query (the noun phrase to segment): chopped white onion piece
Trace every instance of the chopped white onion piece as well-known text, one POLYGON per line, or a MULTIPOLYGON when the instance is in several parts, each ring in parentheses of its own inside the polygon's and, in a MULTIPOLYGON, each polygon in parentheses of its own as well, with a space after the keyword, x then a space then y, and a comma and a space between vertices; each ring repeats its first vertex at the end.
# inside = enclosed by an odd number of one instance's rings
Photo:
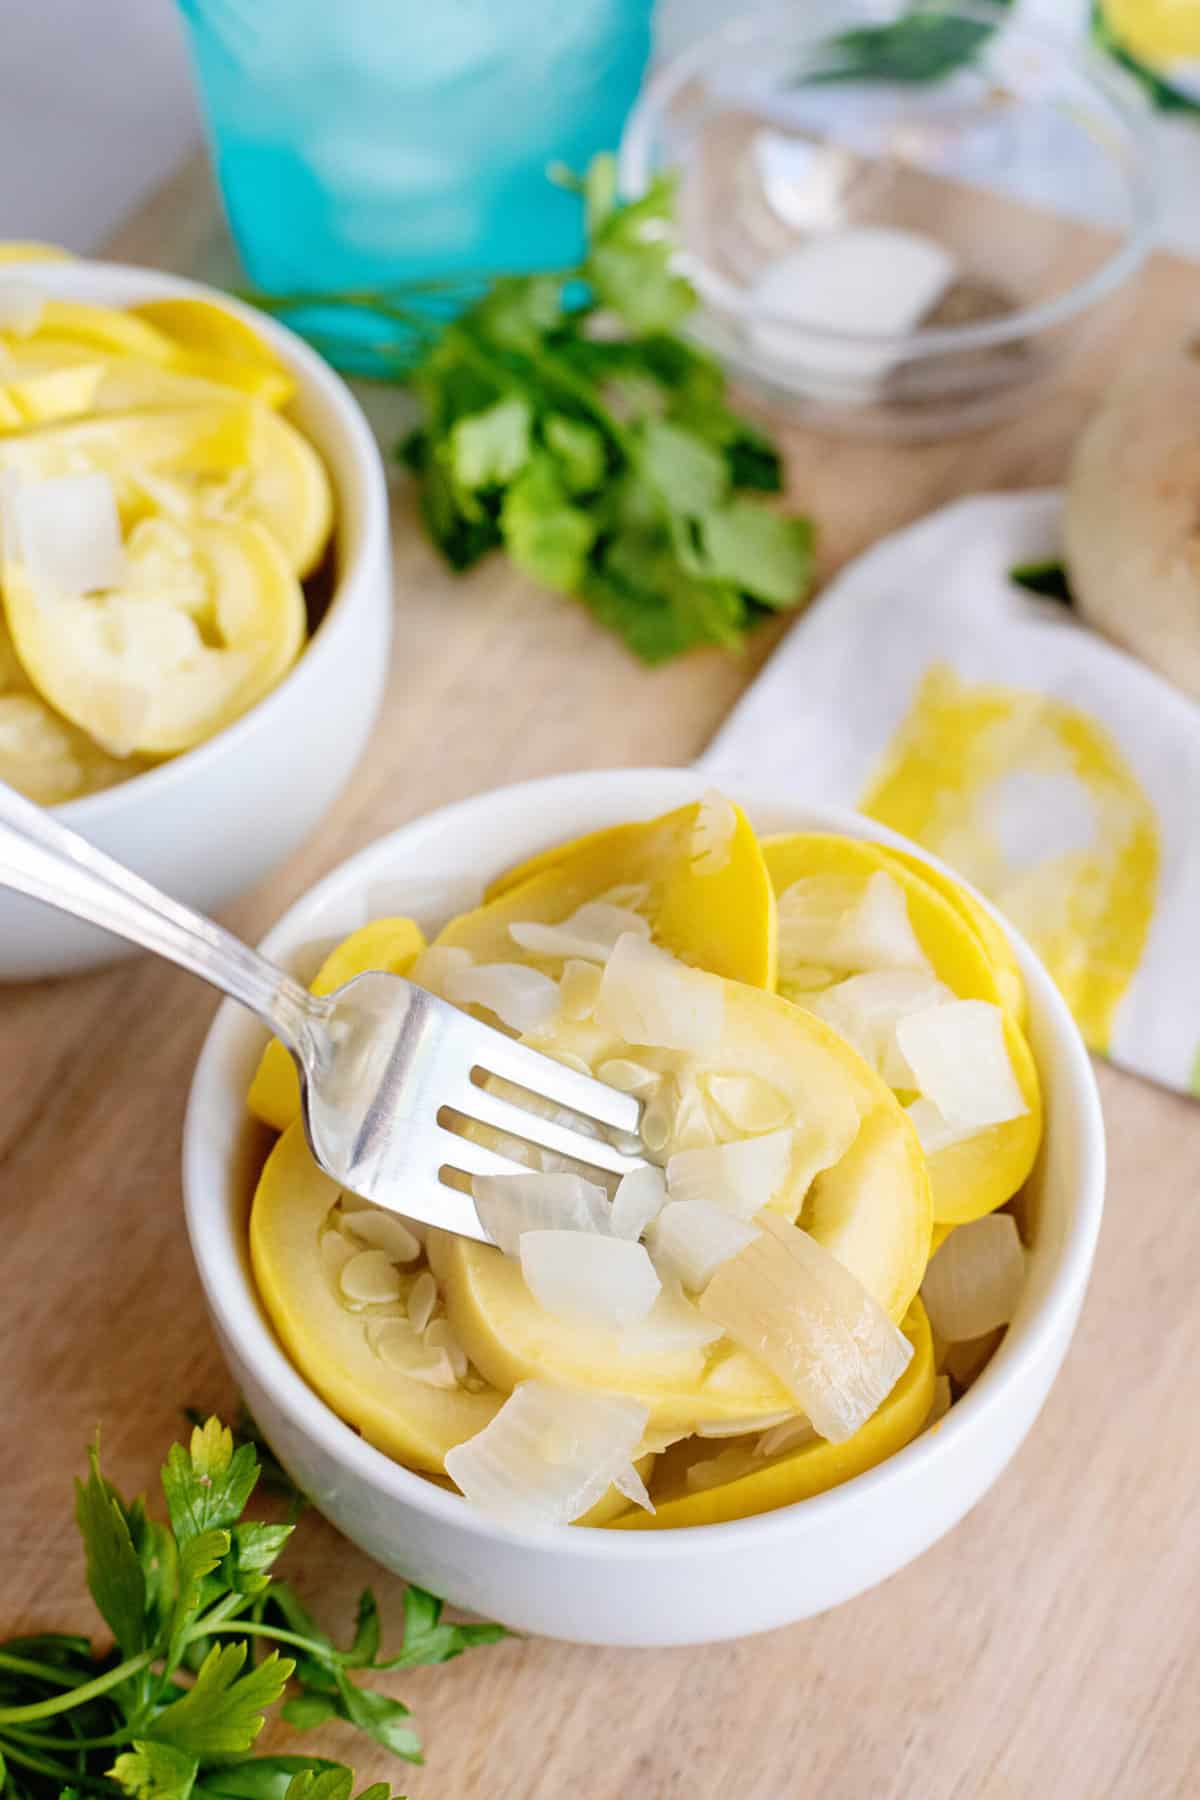
POLYGON ((659 1085, 662 1078, 659 1072, 627 1058, 610 1058, 597 1066, 595 1073, 597 1079, 622 1092, 637 1095, 647 1094, 659 1085))
POLYGON ((922 1096, 932 1101, 949 1125, 979 1129, 1024 1115, 1029 1111, 1013 1072, 1004 1035, 1004 1015, 1001 1007, 977 1000, 953 1000, 901 1020, 895 1029, 898 1046, 911 1068, 922 1096))
POLYGON ((614 1477, 613 1484, 620 1493, 634 1504, 653 1514, 656 1510, 645 1484, 635 1465, 631 1463, 614 1477))
POLYGON ((720 1041, 724 1014, 724 995, 719 978, 688 967, 640 937, 628 934, 621 936, 606 965, 596 1008, 596 1019, 601 1029, 611 1031, 629 1043, 705 1055, 715 1051, 720 1041))
POLYGON ((554 1387, 538 1380, 520 1382, 483 1431, 447 1452, 444 1467, 471 1504, 509 1524, 535 1529, 568 1523, 586 1513, 631 1465, 649 1416, 647 1408, 627 1399, 554 1387))
POLYGON ((618 1185, 609 1211, 608 1228, 613 1236, 637 1242, 661 1211, 666 1201, 665 1177, 659 1168, 648 1165, 624 1174, 618 1185))
POLYGON ((765 1430, 755 1446, 758 1457, 771 1457, 792 1452, 818 1440, 818 1435, 805 1415, 795 1415, 765 1430))
POLYGON ((599 991, 602 970, 592 962, 569 957, 564 965, 559 984, 561 1013, 565 1019, 575 1022, 589 1018, 594 1010, 599 991))
POLYGON ((684 1478, 686 1488, 691 1492, 706 1491, 758 1472, 759 1465, 753 1451, 740 1448, 730 1448, 689 1465, 684 1478))
POLYGON ((438 1298, 437 1282, 430 1271, 424 1270, 416 1278, 407 1298, 407 1314, 409 1323, 415 1332, 423 1333, 434 1313, 438 1298))
POLYGON ((898 1053, 894 1034, 899 1020, 954 998, 952 990, 936 978, 918 969, 874 970, 855 975, 805 999, 806 1008, 838 1031, 889 1084, 898 1087, 914 1085, 904 1059, 898 1053))
POLYGON ((649 940, 650 926, 637 912, 602 901, 590 901, 583 904, 565 920, 555 925, 533 922, 515 922, 508 925, 509 934, 517 945, 533 954, 547 958, 584 958, 600 963, 605 963, 620 937, 628 933, 649 940))
POLYGON ((443 998, 447 997, 445 989, 447 980, 471 968, 474 960, 471 952, 464 947, 435 945, 429 946, 420 952, 409 967, 407 978, 415 984, 443 998))
POLYGON ((920 1097, 904 1108, 915 1129, 923 1149, 927 1155, 931 1155, 969 1138, 975 1134, 977 1128, 966 1126, 952 1126, 930 1099, 920 1097))
POLYGON ((863 882, 858 877, 817 875, 801 878, 785 890, 778 902, 780 966, 788 972, 796 965, 819 965, 846 971, 857 971, 904 968, 929 970, 929 964, 909 920, 905 891, 888 873, 878 869, 863 882))
POLYGON ((539 1305, 556 1316, 614 1328, 630 1327, 646 1319, 662 1286, 645 1247, 639 1243, 573 1230, 535 1230, 523 1232, 518 1245, 525 1283, 539 1305))
POLYGON ((0 331, 10 332, 19 337, 31 336, 37 329, 45 306, 45 295, 28 283, 6 280, 0 287, 0 331))
POLYGON ((678 1152, 715 1147, 721 1140, 721 1132, 710 1110, 707 1097, 695 1079, 685 1076, 678 1084, 679 1091, 671 1131, 671 1140, 678 1152))
POLYGON ((59 476, 38 481, 21 481, 6 494, 5 556, 21 562, 28 582, 38 598, 52 601, 119 586, 125 577, 125 559, 113 482, 107 474, 95 472, 59 476))
POLYGON ((763 1134, 782 1128, 792 1120, 792 1106, 786 1095, 769 1083, 756 1076, 709 1073, 701 1077, 702 1084, 711 1102, 735 1131, 752 1135, 763 1134))
POLYGON ((754 1227, 711 1199, 671 1200, 657 1218, 650 1232, 650 1246, 656 1267, 663 1273, 677 1277, 688 1290, 699 1291, 705 1287, 722 1263, 739 1253, 757 1235, 754 1227))
POLYGON ((393 1262, 404 1263, 416 1260, 421 1254, 421 1243, 405 1222, 394 1214, 381 1209, 369 1208, 354 1213, 348 1220, 349 1227, 358 1238, 384 1252, 393 1262))
POLYGON ((715 875, 728 865, 737 823, 737 814, 732 802, 717 790, 708 790, 701 799, 690 839, 690 856, 693 869, 697 875, 715 875))
POLYGON ((458 1006, 478 1005, 492 1012, 504 1025, 521 1034, 537 1030, 557 1014, 559 1007, 558 985, 544 974, 526 965, 495 963, 450 972, 442 979, 445 999, 458 1006))
POLYGON ((663 1151, 670 1139, 676 1110, 673 1102, 664 1093, 656 1093, 643 1107, 640 1125, 640 1135, 645 1148, 652 1154, 657 1155, 663 1151))
POLYGON ((704 1318, 691 1300, 686 1297, 678 1280, 667 1278, 649 1313, 642 1322, 623 1331, 618 1341, 617 1355, 638 1359, 659 1355, 666 1356, 700 1350, 717 1341, 723 1335, 720 1326, 704 1318))
POLYGON ((576 1173, 532 1171, 528 1173, 472 1177, 472 1192, 479 1220, 489 1237, 506 1255, 518 1256, 521 1234, 533 1231, 605 1234, 609 1229, 609 1203, 605 1191, 576 1173))
POLYGON ((950 1342, 979 1338, 1012 1320, 1025 1281, 1025 1257, 1015 1222, 1009 1214, 995 1213, 961 1225, 951 1232, 930 1260, 920 1291, 933 1328, 939 1337, 950 1342))
POLYGON ((750 1219, 774 1198, 788 1179, 794 1141, 793 1131, 783 1129, 758 1137, 706 1148, 685 1150, 673 1155, 667 1163, 667 1186, 672 1201, 707 1201, 742 1219, 750 1219))
POLYGON ((698 1302, 701 1312, 721 1325, 731 1338, 769 1367, 788 1388, 821 1436, 838 1443, 850 1437, 875 1411, 895 1386, 912 1356, 913 1347, 858 1279, 810 1236, 768 1210, 757 1217, 761 1230, 745 1249, 720 1267, 698 1302))
POLYGON ((797 1415, 791 1410, 749 1419, 708 1421, 696 1425, 694 1436, 706 1439, 718 1439, 747 1436, 762 1432, 781 1423, 794 1421, 797 1415))
POLYGON ((399 1299, 403 1289, 401 1277, 388 1255, 382 1249, 371 1249, 354 1254, 341 1269, 339 1279, 341 1291, 348 1301, 364 1305, 386 1303, 399 1299))

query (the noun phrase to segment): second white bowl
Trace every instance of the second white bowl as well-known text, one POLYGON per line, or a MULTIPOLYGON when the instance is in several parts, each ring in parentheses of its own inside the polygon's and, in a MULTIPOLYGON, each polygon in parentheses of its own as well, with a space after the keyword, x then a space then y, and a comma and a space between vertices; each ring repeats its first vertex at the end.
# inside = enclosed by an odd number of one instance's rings
MULTIPOLYGON (((329 470, 335 497, 336 575, 328 609, 291 672, 262 702, 206 743, 130 780, 54 809, 62 821, 163 890, 206 914, 218 910, 255 884, 307 837, 340 793, 361 754, 382 701, 391 634, 392 590, 386 482, 379 450, 360 408, 343 381, 294 334, 210 288, 176 277, 114 264, 82 262, 33 265, 22 277, 56 295, 121 306, 156 298, 187 296, 211 300, 246 318, 271 343, 297 379, 297 391, 288 413, 318 448, 329 470)), ((118 939, 49 908, 0 889, 0 981, 25 980, 94 968, 132 953, 118 939)))
MULTIPOLYGON (((245 1092, 266 1036, 253 1019, 229 1002, 219 1011, 194 1076, 184 1139, 184 1190, 193 1251, 224 1353, 266 1438, 296 1481, 344 1533, 387 1567, 477 1612, 524 1631, 584 1642, 637 1646, 699 1643, 764 1630, 821 1612, 887 1577, 929 1547, 987 1491, 1033 1424, 1065 1354, 1084 1294, 1102 1212, 1104 1136, 1091 1065, 1072 1020, 1045 970, 1020 941, 1015 945, 1029 991, 1031 1040, 1043 1081, 1047 1131, 1031 1187, 1033 1225, 1026 1287, 1017 1315, 987 1369, 939 1427, 875 1469, 833 1491, 771 1513, 727 1524, 658 1532, 621 1533, 568 1528, 540 1536, 499 1526, 368 1445, 313 1392, 279 1346, 261 1305, 249 1269, 246 1224, 264 1142, 245 1110, 245 1092)), ((294 906, 264 942, 265 952, 306 978, 332 942, 363 923, 370 910, 412 911, 433 924, 470 902, 470 890, 545 846, 625 820, 653 816, 699 796, 711 779, 689 770, 628 770, 567 775, 500 790, 436 812, 374 843, 330 874, 294 906)), ((893 834, 851 813, 783 801, 734 784, 730 790, 760 831, 825 830, 899 843, 893 834)))

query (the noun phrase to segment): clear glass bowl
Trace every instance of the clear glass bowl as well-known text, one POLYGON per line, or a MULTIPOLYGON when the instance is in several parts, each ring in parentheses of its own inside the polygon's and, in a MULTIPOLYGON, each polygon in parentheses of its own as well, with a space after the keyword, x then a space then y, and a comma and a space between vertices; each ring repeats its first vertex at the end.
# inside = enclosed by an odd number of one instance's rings
POLYGON ((686 49, 654 74, 628 121, 620 152, 622 188, 633 197, 663 168, 678 172, 682 266, 702 298, 689 327, 744 388, 801 422, 876 436, 931 437, 982 424, 1028 400, 1086 341, 1139 268, 1154 240, 1156 184, 1146 110, 1135 86, 1091 52, 1042 35, 982 0, 923 9, 923 40, 913 38, 910 7, 887 0, 808 0, 744 15, 686 49))

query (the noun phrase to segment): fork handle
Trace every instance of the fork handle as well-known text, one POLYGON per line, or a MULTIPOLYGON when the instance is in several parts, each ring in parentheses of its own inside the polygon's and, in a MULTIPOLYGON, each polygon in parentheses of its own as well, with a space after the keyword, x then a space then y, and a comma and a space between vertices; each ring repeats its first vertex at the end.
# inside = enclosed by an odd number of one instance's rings
POLYGON ((0 884, 111 932, 190 971, 258 1014, 298 1057, 320 1021, 322 1008, 301 984, 217 924, 175 901, 55 819, 51 814, 0 781, 0 884))

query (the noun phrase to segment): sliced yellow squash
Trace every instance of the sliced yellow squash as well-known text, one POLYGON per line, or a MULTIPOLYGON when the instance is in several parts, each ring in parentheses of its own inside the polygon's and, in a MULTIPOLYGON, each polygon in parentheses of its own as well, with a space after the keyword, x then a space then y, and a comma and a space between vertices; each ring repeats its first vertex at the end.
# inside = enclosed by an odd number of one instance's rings
POLYGON ((61 246, 35 240, 0 240, 0 263, 39 261, 75 261, 73 253, 61 246))
POLYGON ((265 339, 243 318, 204 298, 180 297, 143 302, 127 310, 171 339, 180 348, 174 365, 184 372, 252 392, 272 406, 284 405, 294 392, 295 382, 286 366, 265 339))
POLYGON ((34 336, 46 334, 69 339, 96 349, 141 356, 153 362, 170 363, 175 353, 171 338, 151 324, 134 316, 131 311, 72 299, 62 299, 49 296, 44 301, 34 336))
POLYGON ((306 627, 303 594, 275 540, 263 527, 245 521, 175 524, 149 518, 136 526, 127 543, 127 577, 122 587, 83 597, 45 600, 32 590, 20 564, 5 564, 4 587, 8 624, 18 656, 35 687, 51 705, 113 755, 175 753, 203 741, 243 714, 277 684, 299 653, 306 627))
POLYGON ((697 802, 651 821, 620 826, 585 837, 528 865, 535 872, 501 891, 481 907, 450 922, 436 942, 470 949, 477 962, 530 962, 553 971, 562 965, 522 951, 508 932, 511 923, 560 923, 584 903, 625 891, 621 904, 631 905, 631 893, 658 941, 683 960, 708 971, 760 987, 773 987, 775 969, 775 912, 771 884, 757 839, 740 808, 730 808, 732 831, 721 849, 705 854, 704 802, 697 802))
MULTIPOLYGON (((814 1182, 805 1164, 803 1134, 798 1130, 790 1175, 772 1203, 794 1217, 856 1275, 895 1319, 902 1318, 917 1290, 927 1262, 931 1227, 927 1171, 915 1134, 894 1096, 860 1057, 830 1027, 775 995, 725 981, 723 1034, 718 1050, 702 1059, 679 1052, 633 1052, 619 1042, 600 1040, 588 1024, 563 1025, 533 1044, 601 1066, 610 1055, 626 1053, 669 1075, 680 1095, 694 1095, 726 1071, 778 1095, 797 1126, 849 1105, 861 1123, 848 1151, 814 1182)), ((476 1367, 497 1387, 509 1389, 522 1379, 539 1375, 630 1396, 650 1408, 650 1429, 687 1431, 706 1421, 765 1417, 795 1405, 770 1371, 727 1343, 666 1350, 656 1345, 651 1327, 620 1333, 561 1320, 536 1304, 515 1261, 489 1245, 438 1233, 430 1237, 430 1258, 443 1286, 450 1321, 476 1367)), ((662 1154, 669 1156, 680 1144, 682 1104, 662 1154)))
MULTIPOLYGON (((660 1489, 654 1515, 635 1509, 601 1522, 614 1530, 650 1530, 713 1524, 756 1515, 813 1497, 857 1477, 901 1449, 921 1431, 931 1407, 935 1375, 933 1345, 928 1319, 919 1300, 915 1298, 900 1325, 915 1351, 899 1382, 875 1413, 852 1437, 839 1444, 816 1438, 795 1450, 762 1460, 762 1468, 715 1487, 691 1492, 685 1487, 660 1489)), ((717 1446, 704 1446, 710 1454, 717 1446)))
MULTIPOLYGON (((310 986, 315 995, 327 994, 362 973, 378 969, 402 976, 425 945, 424 935, 414 921, 406 918, 384 918, 372 921, 351 934, 327 956, 310 986)), ((297 1074, 289 1053, 277 1039, 272 1039, 263 1053, 247 1094, 248 1109, 263 1122, 281 1133, 300 1115, 300 1093, 297 1074)))
POLYGON ((251 1258, 258 1291, 282 1344, 310 1385, 337 1413, 380 1450, 417 1469, 442 1474, 446 1451, 485 1428, 505 1396, 487 1388, 473 1393, 460 1385, 450 1389, 431 1387, 383 1360, 372 1347, 370 1336, 393 1309, 372 1307, 359 1314, 347 1309, 322 1258, 321 1237, 339 1197, 339 1188, 315 1165, 298 1121, 280 1137, 265 1165, 253 1203, 250 1225, 251 1258))
POLYGON ((992 964, 1002 1003, 1009 1007, 1024 1028, 1027 1016, 1027 998, 1023 977, 1007 934, 989 910, 980 904, 967 889, 941 871, 933 868, 916 855, 890 847, 878 846, 888 860, 901 865, 932 888, 964 917, 980 940, 992 964))
MULTIPOLYGON (((861 876, 865 884, 870 875, 881 870, 889 874, 904 893, 910 924, 935 974, 961 999, 975 999, 1005 1007, 997 971, 982 941, 963 912, 880 845, 823 834, 796 834, 764 841, 764 854, 778 896, 797 880, 810 875, 861 876)), ((1017 1019, 1005 1008, 1004 1035, 1015 1077, 1028 1109, 1025 1115, 985 1129, 928 1157, 935 1223, 956 1224, 978 1217, 1009 1200, 1030 1174, 1041 1137, 1041 1102, 1036 1067, 1017 1019)))

